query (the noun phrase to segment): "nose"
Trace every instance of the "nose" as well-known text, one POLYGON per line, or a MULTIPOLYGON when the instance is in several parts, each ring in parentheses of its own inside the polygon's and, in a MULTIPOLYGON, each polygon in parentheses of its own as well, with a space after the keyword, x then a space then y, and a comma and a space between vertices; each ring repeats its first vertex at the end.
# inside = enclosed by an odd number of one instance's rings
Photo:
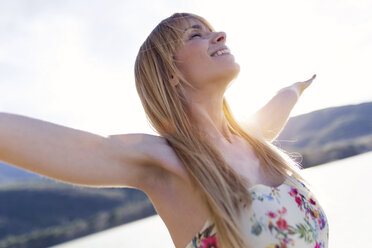
POLYGON ((216 32, 214 36, 213 35, 213 39, 212 42, 215 43, 225 42, 226 40, 226 33, 224 32, 216 32))

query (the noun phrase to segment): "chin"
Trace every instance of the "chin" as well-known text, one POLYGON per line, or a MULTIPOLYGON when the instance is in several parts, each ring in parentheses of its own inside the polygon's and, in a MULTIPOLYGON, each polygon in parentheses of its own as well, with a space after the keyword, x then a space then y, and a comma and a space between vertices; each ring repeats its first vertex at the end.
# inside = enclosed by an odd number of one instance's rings
POLYGON ((240 65, 237 63, 235 63, 236 72, 236 76, 235 77, 239 74, 240 70, 240 65))
POLYGON ((228 67, 230 68, 227 68, 226 72, 226 76, 229 78, 231 78, 230 81, 236 78, 238 75, 240 71, 240 65, 236 63, 234 63, 234 65, 228 67))
POLYGON ((219 81, 224 84, 228 84, 237 77, 240 71, 240 68, 238 64, 237 66, 226 68, 225 69, 220 71, 221 72, 216 75, 215 75, 214 79, 211 80, 213 81, 219 81))

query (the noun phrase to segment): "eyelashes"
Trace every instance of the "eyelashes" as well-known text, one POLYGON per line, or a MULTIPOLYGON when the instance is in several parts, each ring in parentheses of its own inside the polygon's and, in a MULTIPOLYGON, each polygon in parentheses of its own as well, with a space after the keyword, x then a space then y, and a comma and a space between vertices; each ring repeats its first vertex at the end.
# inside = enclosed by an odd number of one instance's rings
POLYGON ((201 37, 203 36, 199 33, 195 33, 190 35, 190 39, 192 39, 196 37, 201 37))

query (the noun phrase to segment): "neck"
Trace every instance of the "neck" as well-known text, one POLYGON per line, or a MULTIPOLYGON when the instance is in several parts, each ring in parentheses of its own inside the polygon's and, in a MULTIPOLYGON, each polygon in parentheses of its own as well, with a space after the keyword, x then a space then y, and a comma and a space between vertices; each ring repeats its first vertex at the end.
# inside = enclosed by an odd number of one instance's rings
POLYGON ((209 94, 206 98, 206 94, 200 94, 200 91, 199 94, 192 94, 188 93, 187 99, 189 99, 190 105, 190 113, 194 121, 198 126, 208 137, 215 142, 226 142, 232 143, 233 135, 228 127, 228 123, 224 115, 223 108, 223 94, 217 94, 211 95, 209 94))

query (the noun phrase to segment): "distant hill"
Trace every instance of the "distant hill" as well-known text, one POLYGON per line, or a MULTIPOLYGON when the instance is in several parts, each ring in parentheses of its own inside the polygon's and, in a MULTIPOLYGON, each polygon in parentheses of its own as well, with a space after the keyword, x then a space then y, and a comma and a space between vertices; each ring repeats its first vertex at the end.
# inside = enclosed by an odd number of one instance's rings
POLYGON ((100 231, 129 222, 156 214, 151 202, 144 193, 138 190, 126 188, 107 189, 90 188, 70 185, 50 180, 39 180, 30 182, 9 184, 0 186, 0 248, 30 248, 49 247, 53 245, 100 231))
POLYGON ((302 154, 303 158, 302 164, 305 168, 335 160, 344 158, 372 150, 372 102, 355 105, 351 105, 324 109, 291 118, 275 143, 286 150, 302 154))

